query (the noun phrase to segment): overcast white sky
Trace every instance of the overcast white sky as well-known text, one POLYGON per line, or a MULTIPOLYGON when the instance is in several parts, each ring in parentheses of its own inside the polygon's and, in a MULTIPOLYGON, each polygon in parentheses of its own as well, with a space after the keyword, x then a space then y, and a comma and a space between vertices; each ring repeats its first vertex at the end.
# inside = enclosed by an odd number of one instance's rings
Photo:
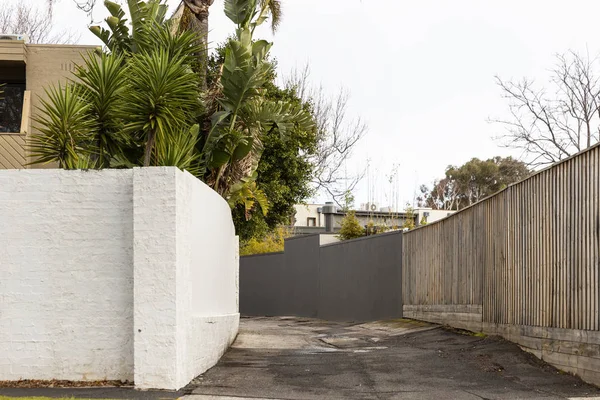
MULTIPOLYGON (((256 35, 274 41, 272 53, 279 61, 279 74, 287 74, 294 68, 310 63, 311 79, 317 85, 322 83, 333 95, 341 85, 351 91, 350 112, 368 121, 369 133, 357 147, 347 167, 348 174, 364 168, 370 159, 370 179, 365 178, 356 191, 357 204, 373 199, 381 206, 389 205, 391 192, 399 191, 401 204, 412 202, 417 186, 442 176, 447 165, 464 163, 473 157, 484 158, 512 153, 498 146, 492 138, 502 132, 500 127, 486 122, 489 117, 500 117, 506 113, 506 104, 494 82, 495 74, 505 78, 535 77, 541 83, 547 80, 547 70, 553 66, 555 53, 574 49, 596 55, 600 49, 600 35, 598 31, 599 2, 595 0, 505 0, 492 2, 483 0, 425 0, 420 2, 395 0, 282 0, 284 15, 280 29, 273 38, 267 28, 256 35), (398 165, 399 189, 392 190, 386 180, 394 165, 398 165)), ((80 42, 86 44, 100 43, 85 29, 91 20, 74 6, 73 0, 56 0, 55 21, 58 28, 83 31, 80 42)), ((233 27, 222 13, 222 0, 217 0, 212 9, 210 41, 217 43, 226 38, 233 27)), ((100 3, 92 16, 98 22, 106 15, 100 3)), ((22 0, 42 7, 46 0, 22 0)), ((179 0, 169 0, 172 10, 179 0)), ((0 6, 11 0, 0 0, 0 6)))

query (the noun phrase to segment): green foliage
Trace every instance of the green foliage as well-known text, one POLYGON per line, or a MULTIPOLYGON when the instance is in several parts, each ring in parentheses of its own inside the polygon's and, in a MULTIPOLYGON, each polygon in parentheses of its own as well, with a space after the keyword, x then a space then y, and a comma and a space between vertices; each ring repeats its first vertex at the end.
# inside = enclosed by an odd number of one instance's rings
POLYGON ((277 227, 274 231, 260 238, 256 238, 254 237, 243 243, 240 249, 240 256, 248 255, 278 252, 284 251, 284 243, 285 239, 291 236, 291 232, 283 227, 277 227))
POLYGON ((197 77, 192 70, 193 54, 198 51, 194 35, 189 33, 172 34, 165 19, 166 6, 155 0, 146 2, 130 0, 128 4, 132 20, 131 33, 124 12, 117 3, 104 2, 111 15, 106 20, 109 30, 95 26, 91 28, 105 43, 112 54, 88 55, 75 72, 76 79, 65 87, 49 88, 50 100, 42 103, 41 111, 42 117, 37 122, 42 133, 34 137, 31 144, 36 163, 58 162, 62 168, 75 168, 75 161, 90 168, 129 167, 140 165, 172 165, 198 172, 198 155, 189 153, 191 148, 194 153, 198 137, 192 129, 200 107, 197 77), (81 126, 66 132, 65 124, 81 124, 75 117, 74 107, 66 108, 70 104, 79 106, 78 116, 86 122, 84 135, 81 126))
MULTIPOLYGON (((146 2, 139 0, 127 0, 128 8, 131 18, 131 31, 125 13, 119 4, 107 0, 103 3, 111 15, 105 19, 108 29, 98 26, 90 26, 90 31, 99 38, 112 53, 123 55, 136 53, 144 50, 149 52, 155 47, 163 47, 165 42, 152 42, 158 38, 173 37, 170 33, 169 27, 169 22, 165 20, 167 5, 160 0, 150 0, 146 2)), ((177 37, 186 39, 188 34, 183 35, 177 37)))
POLYGON ((377 223, 371 219, 370 219, 365 228, 365 233, 367 236, 374 235, 382 233, 384 233, 390 230, 390 228, 384 223, 377 223))
POLYGON ((260 122, 255 118, 243 118, 251 113, 252 102, 261 100, 261 90, 271 73, 271 66, 266 59, 271 44, 265 41, 253 42, 249 24, 255 13, 256 1, 250 0, 227 0, 225 4, 225 13, 238 27, 236 34, 226 45, 224 61, 219 83, 221 94, 217 99, 218 107, 210 118, 211 126, 203 146, 204 164, 205 169, 213 168, 217 170, 213 185, 214 189, 228 197, 232 181, 239 177, 233 176, 232 164, 245 158, 252 152, 249 162, 250 166, 244 175, 253 175, 261 152, 260 141, 260 122))
POLYGON ((405 229, 410 230, 415 228, 415 217, 414 208, 408 204, 407 203, 405 210, 405 220, 402 226, 402 229, 405 229))
POLYGON ((420 226, 426 225, 428 223, 427 221, 427 217, 425 216, 424 215, 421 219, 419 225, 420 223, 420 226))
POLYGON ((421 193, 418 199, 420 205, 437 209, 459 210, 495 193, 511 184, 526 178, 530 173, 526 164, 511 157, 495 157, 484 161, 474 158, 461 166, 449 166, 446 170, 444 178, 435 181, 431 189, 424 185, 420 189, 421 193))
POLYGON ((255 201, 259 205, 263 213, 263 216, 267 214, 269 207, 267 199, 263 191, 258 188, 256 183, 257 173, 255 172, 252 176, 243 178, 237 183, 232 186, 231 191, 231 195, 228 200, 229 203, 232 208, 239 204, 243 205, 246 219, 250 219, 250 212, 254 207, 255 201))
MULTIPOLYGON (((236 232, 242 241, 246 241, 253 237, 261 238, 281 225, 288 225, 295 212, 294 206, 313 194, 311 183, 314 168, 308 157, 316 152, 317 138, 314 123, 302 124, 275 124, 261 136, 262 153, 256 169, 258 176, 256 182, 269 201, 269 213, 265 215, 261 213, 254 213, 249 220, 245 208, 239 205, 233 209, 233 216, 236 232), (281 132, 283 126, 285 133, 281 132), (309 125, 309 129, 303 128, 309 125)), ((274 84, 276 74, 272 73, 264 87, 263 98, 272 104, 288 104, 291 109, 303 110, 305 115, 312 119, 311 105, 302 101, 294 89, 283 89, 274 84)), ((213 86, 220 76, 220 67, 223 63, 225 55, 225 44, 218 46, 207 62, 209 66, 208 78, 209 86, 213 86)), ((275 71, 275 61, 268 60, 273 66, 270 70, 275 71)))
POLYGON ((166 141, 168 136, 176 134, 181 131, 188 132, 194 121, 194 117, 199 107, 196 76, 185 62, 184 57, 170 57, 166 49, 159 49, 151 53, 142 52, 131 57, 126 70, 126 82, 121 109, 121 114, 124 121, 124 132, 145 144, 144 161, 143 166, 156 165, 156 160, 161 156, 156 154, 154 143, 166 141))
POLYGON ((261 12, 257 11, 253 5, 257 1, 225 1, 225 12, 231 20, 238 25, 236 35, 225 44, 224 57, 219 78, 220 96, 216 98, 217 107, 211 117, 211 126, 203 146, 205 169, 213 168, 217 170, 213 185, 215 190, 228 196, 228 191, 234 181, 240 180, 234 164, 243 161, 246 165, 244 175, 252 175, 256 170, 263 151, 262 141, 264 134, 276 128, 284 140, 295 127, 307 130, 312 129, 313 122, 310 114, 300 106, 286 101, 274 101, 265 96, 265 86, 274 79, 273 66, 267 56, 272 45, 264 40, 253 41, 250 24, 259 25, 261 12))
POLYGON ((343 199, 342 210, 346 212, 350 210, 354 207, 355 198, 351 191, 347 190, 344 192, 343 199))
POLYGON ((127 144, 127 139, 122 132, 122 122, 118 115, 122 105, 122 96, 125 84, 125 70, 122 66, 123 58, 119 56, 111 56, 104 54, 100 55, 100 60, 94 55, 89 54, 83 58, 84 64, 76 67, 75 76, 79 79, 73 85, 81 92, 82 101, 89 105, 86 112, 87 117, 92 121, 94 125, 92 142, 90 147, 91 152, 95 154, 99 168, 110 166, 111 159, 120 153, 123 146, 127 144), (93 145, 96 149, 91 149, 93 145))
POLYGON ((188 131, 181 129, 167 135, 164 140, 161 140, 156 143, 156 151, 157 157, 155 163, 156 166, 171 166, 176 165, 181 169, 187 171, 196 176, 199 174, 198 162, 201 155, 195 149, 198 140, 199 128, 198 124, 194 124, 188 131))
POLYGON ((292 93, 269 95, 270 90, 275 92, 273 63, 267 58, 272 43, 253 39, 254 28, 263 23, 270 14, 276 20, 280 14, 279 2, 274 0, 226 0, 225 13, 237 26, 234 37, 226 44, 210 88, 206 91, 200 82, 207 71, 198 71, 199 38, 194 32, 175 30, 172 22, 165 19, 167 8, 161 0, 127 0, 131 25, 121 6, 108 0, 104 3, 110 14, 105 20, 106 27, 94 26, 89 29, 102 40, 110 53, 87 57, 75 73, 76 79, 66 87, 49 88, 50 100, 42 104, 42 119, 38 122, 47 126, 31 145, 38 162, 58 162, 62 168, 93 168, 171 165, 188 170, 218 191, 246 222, 259 207, 263 213, 255 214, 264 220, 271 205, 267 197, 273 193, 276 211, 284 208, 282 216, 270 218, 266 225, 272 228, 290 215, 291 202, 306 197, 306 175, 310 169, 299 154, 308 151, 313 144, 314 122, 307 107, 292 93), (280 179, 280 184, 299 179, 300 190, 278 189, 265 183, 270 193, 263 191, 260 173, 272 174, 283 165, 286 157, 299 159, 289 169, 297 168, 298 172, 280 179), (269 153, 274 159, 265 164, 270 167, 258 168, 266 143, 285 151, 280 154, 269 153))
POLYGON ((89 117, 90 105, 83 101, 81 90, 76 85, 59 86, 46 89, 46 98, 41 98, 40 114, 35 117, 39 133, 32 135, 30 148, 32 156, 36 158, 36 163, 44 163, 57 162, 60 168, 71 169, 77 168, 80 157, 88 160, 89 152, 85 145, 92 140, 93 135, 94 123, 89 117))
POLYGON ((342 240, 346 240, 358 238, 363 237, 365 233, 363 227, 361 227, 359 222, 356 216, 354 211, 348 211, 344 217, 341 222, 341 228, 338 237, 342 240))

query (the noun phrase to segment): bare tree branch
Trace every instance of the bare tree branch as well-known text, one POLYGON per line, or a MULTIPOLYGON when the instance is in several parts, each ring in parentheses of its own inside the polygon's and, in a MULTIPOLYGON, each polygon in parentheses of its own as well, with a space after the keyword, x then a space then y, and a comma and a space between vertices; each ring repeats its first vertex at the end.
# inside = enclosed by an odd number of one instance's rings
POLYGON ((288 88, 293 88, 302 100, 309 102, 312 106, 317 128, 318 141, 317 150, 311 158, 314 169, 314 177, 313 182, 316 191, 326 194, 340 206, 346 193, 353 190, 364 176, 366 171, 348 177, 345 172, 345 165, 355 146, 366 133, 368 128, 365 122, 359 118, 352 119, 348 114, 349 92, 342 87, 334 96, 328 96, 323 86, 314 87, 310 86, 309 81, 310 70, 307 66, 299 71, 295 69, 283 84, 288 88))
POLYGON ((0 33, 5 33, 24 34, 28 36, 30 43, 41 43, 52 44, 56 43, 65 44, 71 44, 75 43, 79 40, 79 36, 69 31, 65 30, 53 34, 53 29, 51 5, 45 11, 21 2, 16 4, 8 4, 0 9, 0 33))
POLYGON ((489 120, 504 126, 506 133, 499 137, 505 147, 521 149, 529 161, 529 165, 534 167, 543 166, 554 163, 586 148, 600 140, 600 75, 596 75, 599 61, 571 51, 563 55, 556 55, 557 62, 547 89, 535 89, 533 81, 524 78, 521 82, 505 81, 496 76, 496 81, 508 103, 511 118, 507 120, 489 120))

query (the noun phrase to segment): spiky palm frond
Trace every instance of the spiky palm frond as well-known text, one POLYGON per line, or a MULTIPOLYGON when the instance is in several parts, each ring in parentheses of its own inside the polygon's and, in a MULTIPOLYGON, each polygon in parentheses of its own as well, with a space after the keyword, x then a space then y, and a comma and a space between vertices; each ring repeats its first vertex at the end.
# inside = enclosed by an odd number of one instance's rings
POLYGON ((166 49, 170 59, 182 59, 182 63, 193 66, 197 63, 197 58, 198 54, 205 50, 200 44, 197 33, 192 31, 188 31, 174 32, 171 28, 171 22, 167 21, 162 24, 153 24, 148 26, 146 34, 141 38, 139 46, 140 51, 151 52, 157 49, 166 49))
POLYGON ((271 20, 271 27, 273 34, 277 30, 280 24, 282 16, 282 9, 280 0, 261 0, 261 7, 266 8, 270 14, 271 20))
POLYGON ((146 1, 138 0, 127 0, 130 17, 131 15, 131 31, 125 12, 120 5, 111 1, 107 0, 103 3, 111 15, 105 19, 108 29, 98 26, 90 26, 90 31, 100 39, 111 52, 116 54, 125 55, 155 48, 152 38, 152 31, 158 28, 168 28, 165 18, 167 10, 167 6, 162 0, 150 0, 146 1))
POLYGON ((83 58, 85 63, 76 67, 75 76, 79 79, 74 84, 80 88, 80 92, 85 101, 89 104, 88 113, 89 117, 94 123, 94 133, 93 144, 96 148, 96 153, 99 167, 108 167, 112 158, 119 153, 128 142, 127 138, 122 132, 122 121, 119 117, 119 111, 122 106, 121 96, 123 92, 125 83, 125 70, 122 65, 123 57, 117 54, 108 55, 102 54, 101 56, 89 55, 83 58))
POLYGON ((123 95, 123 105, 121 109, 121 116, 125 122, 124 127, 125 132, 137 138, 146 144, 145 166, 150 165, 154 145, 156 141, 165 140, 165 136, 170 132, 174 132, 183 125, 190 124, 199 106, 197 77, 187 65, 183 63, 183 59, 170 59, 166 49, 161 49, 155 52, 135 54, 128 63, 126 74, 127 83, 123 95))
POLYGON ((53 162, 57 162, 60 168, 74 168, 80 157, 89 155, 85 144, 90 142, 93 137, 94 125, 88 116, 89 104, 82 100, 80 91, 76 86, 70 85, 63 86, 59 85, 46 89, 46 98, 41 99, 40 114, 33 118, 39 133, 32 135, 28 145, 35 163, 47 164, 53 162))
POLYGON ((189 130, 182 127, 175 132, 171 132, 162 139, 156 142, 156 157, 154 165, 159 166, 176 166, 182 170, 186 170, 196 176, 200 173, 198 161, 201 155, 196 151, 196 146, 198 139, 199 127, 197 124, 192 126, 189 130))
POLYGON ((65 163, 64 169, 80 169, 84 170, 99 169, 103 168, 98 164, 98 159, 91 154, 78 154, 78 157, 75 159, 70 159, 65 163))

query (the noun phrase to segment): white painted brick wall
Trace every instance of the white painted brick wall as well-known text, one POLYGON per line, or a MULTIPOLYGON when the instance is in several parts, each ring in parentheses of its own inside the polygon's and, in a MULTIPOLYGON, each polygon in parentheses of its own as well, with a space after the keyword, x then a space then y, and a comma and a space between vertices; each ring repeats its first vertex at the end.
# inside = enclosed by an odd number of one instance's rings
POLYGON ((176 389, 178 385, 177 380, 177 305, 176 212, 176 168, 136 168, 134 172, 133 182, 134 226, 134 291, 135 385, 144 388, 159 388, 176 389))
POLYGON ((43 379, 93 380, 98 379, 133 380, 133 343, 132 220, 132 170, 91 171, 5 170, 0 172, 0 380, 43 379))
POLYGON ((238 295, 236 280, 239 265, 237 243, 229 206, 217 193, 188 173, 165 167, 165 168, 134 169, 134 294, 135 367, 135 383, 139 388, 157 388, 178 389, 215 364, 236 336, 239 322, 237 303, 238 295), (154 282, 160 282, 158 291, 154 282))
POLYGON ((0 356, 0 380, 31 379, 57 379, 80 380, 113 379, 134 380, 137 388, 178 389, 215 364, 236 336, 239 322, 238 305, 238 243, 227 204, 219 195, 189 174, 172 167, 126 170, 81 171, 41 170, 0 171, 0 356))
POLYGON ((237 335, 239 320, 237 277, 239 269, 238 242, 232 220, 230 207, 218 194, 187 172, 177 171, 176 183, 177 187, 177 232, 178 312, 178 364, 180 369, 179 382, 183 386, 216 363, 237 335))

